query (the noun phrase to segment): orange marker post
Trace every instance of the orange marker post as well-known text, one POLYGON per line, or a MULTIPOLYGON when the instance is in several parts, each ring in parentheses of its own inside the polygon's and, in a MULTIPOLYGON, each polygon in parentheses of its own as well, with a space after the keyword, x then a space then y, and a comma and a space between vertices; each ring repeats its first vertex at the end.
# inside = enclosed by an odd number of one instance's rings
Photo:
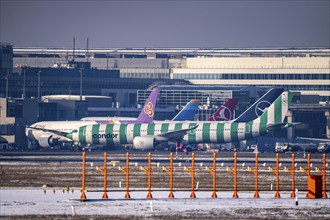
POLYGON ((255 191, 254 198, 259 198, 258 187, 258 153, 256 153, 255 160, 256 160, 255 163, 256 169, 254 170, 253 168, 249 167, 248 166, 249 171, 251 171, 255 176, 255 191))
POLYGON ((107 155, 105 151, 104 156, 104 167, 103 169, 98 167, 97 168, 98 171, 103 175, 104 175, 104 192, 102 197, 103 199, 107 199, 108 198, 107 191, 107 155))
POLYGON ((229 167, 227 167, 227 170, 231 172, 234 176, 234 191, 233 198, 238 198, 237 187, 237 153, 235 150, 234 155, 234 167, 233 169, 229 167))
POLYGON ((173 155, 174 154, 170 153, 170 167, 169 169, 165 167, 163 167, 163 170, 170 175, 170 192, 168 197, 170 198, 174 198, 173 189, 173 155))
POLYGON ((85 151, 83 151, 82 156, 82 184, 81 195, 80 199, 83 200, 87 199, 85 192, 85 172, 86 160, 86 156, 85 151))
MULTIPOLYGON (((304 172, 306 175, 307 173, 308 180, 310 179, 310 161, 311 157, 310 159, 310 154, 308 154, 308 159, 307 157, 308 161, 307 166, 307 170, 302 167, 300 167, 300 170, 304 172)), ((306 197, 308 198, 312 197, 311 196, 308 190, 307 191, 306 197)), ((307 182, 307 189, 308 187, 308 181, 307 182)))
POLYGON ((322 174, 322 198, 327 198, 326 189, 326 154, 323 154, 323 166, 322 170, 318 168, 315 169, 322 174))
POLYGON ((280 198, 279 187, 279 156, 277 152, 276 157, 276 168, 274 169, 271 167, 269 167, 270 171, 273 171, 271 172, 275 173, 276 177, 276 189, 275 198, 280 198))
POLYGON ((142 170, 148 175, 148 191, 147 198, 152 198, 151 189, 151 153, 149 153, 148 156, 148 169, 146 169, 146 168, 142 166, 141 169, 142 170))
POLYGON ((216 187, 216 153, 214 153, 213 156, 213 169, 212 169, 208 167, 205 168, 210 172, 213 177, 213 189, 212 198, 217 198, 216 187))
POLYGON ((126 192, 125 197, 126 199, 130 199, 131 198, 129 192, 129 153, 126 153, 126 168, 119 167, 120 170, 126 174, 126 192))
POLYGON ((292 168, 290 169, 286 167, 284 169, 291 174, 292 178, 292 189, 291 193, 290 198, 295 198, 295 156, 293 152, 292 155, 292 168))
POLYGON ((192 153, 192 167, 191 169, 186 167, 185 166, 185 170, 189 172, 191 174, 192 178, 191 183, 192 191, 190 197, 191 198, 196 198, 195 191, 194 193, 195 174, 194 157, 194 153, 192 153))

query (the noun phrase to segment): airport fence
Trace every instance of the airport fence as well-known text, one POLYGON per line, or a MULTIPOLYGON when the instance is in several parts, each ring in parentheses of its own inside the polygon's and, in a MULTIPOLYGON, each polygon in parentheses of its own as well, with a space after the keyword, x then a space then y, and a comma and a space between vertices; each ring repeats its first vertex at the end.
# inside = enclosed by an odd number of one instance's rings
MULTIPOLYGON (((122 180, 125 179, 125 198, 130 200, 130 191, 147 190, 147 194, 146 198, 151 199, 153 191, 169 191, 168 198, 175 198, 174 193, 175 189, 179 191, 190 191, 190 198, 196 198, 195 190, 206 191, 212 191, 211 198, 217 198, 217 192, 228 191, 232 183, 233 194, 232 198, 239 198, 239 191, 251 191, 251 185, 254 185, 254 198, 259 198, 259 191, 270 191, 266 187, 270 185, 273 191, 273 182, 275 182, 275 193, 274 198, 281 198, 280 191, 291 191, 290 198, 296 198, 296 189, 301 188, 307 191, 306 198, 327 198, 327 171, 326 154, 323 154, 321 168, 317 166, 312 171, 311 155, 307 154, 307 168, 302 166, 298 168, 295 159, 295 154, 292 154, 291 161, 291 169, 288 165, 283 167, 278 153, 276 154, 275 163, 267 167, 266 163, 260 164, 259 159, 259 154, 255 152, 254 166, 246 166, 244 161, 238 169, 238 163, 237 152, 234 151, 232 167, 228 166, 218 162, 216 153, 213 154, 213 160, 206 163, 201 162, 196 167, 195 154, 191 153, 191 157, 182 167, 182 162, 178 162, 174 166, 173 153, 169 154, 168 160, 162 160, 164 166, 160 166, 160 162, 153 162, 151 153, 148 153, 148 158, 143 164, 148 166, 140 166, 140 172, 138 172, 138 163, 130 163, 130 154, 126 152, 126 158, 125 167, 121 166, 119 161, 112 161, 108 163, 107 158, 107 153, 104 153, 104 161, 103 168, 96 166, 96 170, 100 172, 103 177, 103 199, 108 199, 108 164, 118 168, 117 174, 112 170, 113 177, 118 175, 120 180, 118 190, 116 190, 114 185, 111 187, 113 191, 122 191, 122 180), (219 178, 224 179, 219 187, 219 178), (243 180, 238 187, 238 179, 243 179, 243 180), (298 185, 296 174, 299 173, 298 185), (226 184, 226 188, 220 187, 226 184), (263 167, 261 170, 259 164, 263 167), (252 173, 253 179, 249 173, 252 173), (188 187, 191 183, 191 189, 188 187)), ((86 152, 82 152, 82 175, 81 200, 86 200, 86 182, 94 182, 100 179, 94 175, 91 179, 86 174, 86 152)), ((117 178, 110 178, 114 180, 117 178)))

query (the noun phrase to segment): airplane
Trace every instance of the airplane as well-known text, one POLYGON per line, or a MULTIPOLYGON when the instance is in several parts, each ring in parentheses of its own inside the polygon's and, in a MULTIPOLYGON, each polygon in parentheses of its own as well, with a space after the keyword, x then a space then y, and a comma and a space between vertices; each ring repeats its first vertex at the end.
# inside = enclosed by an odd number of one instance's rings
MULTIPOLYGON (((59 142, 71 142, 71 140, 64 137, 64 135, 71 131, 75 130, 79 127, 84 125, 97 124, 103 124, 110 123, 108 124, 131 123, 143 123, 140 116, 139 117, 140 119, 124 117, 116 117, 112 118, 106 117, 95 117, 85 118, 85 122, 73 121, 55 121, 39 122, 32 125, 26 129, 26 135, 31 143, 38 143, 42 147, 50 147, 55 145, 59 142)), ((192 120, 198 108, 198 100, 191 100, 172 120, 177 120, 181 119, 192 120)), ((264 102, 268 103, 273 101, 271 98, 275 97, 281 89, 271 89, 261 98, 257 101, 264 102), (267 100, 262 99, 266 97, 270 99, 267 100)), ((151 106, 156 104, 156 98, 159 92, 159 90, 155 88, 150 95, 146 102, 145 108, 150 108, 151 106), (151 104, 148 100, 152 100, 151 104)), ((181 145, 176 145, 184 151, 187 152, 185 148, 181 145)), ((146 122, 151 121, 150 118, 147 118, 146 122)), ((143 115, 143 112, 141 111, 140 115, 143 115)), ((225 102, 224 106, 228 105, 225 102)), ((247 115, 248 110, 245 112, 247 115)), ((222 106, 220 110, 224 107, 222 106)), ((253 107, 251 105, 250 109, 253 107)))
MULTIPOLYGON (((30 126, 26 127, 25 133, 30 143, 34 144, 38 144, 40 147, 47 148, 54 146, 58 144, 58 142, 72 142, 72 140, 65 137, 66 134, 74 130, 76 130, 80 127, 86 125, 93 125, 111 123, 115 123, 114 120, 109 120, 105 121, 43 121, 35 123, 30 126)), ((151 92, 148 98, 137 119, 127 120, 119 120, 119 122, 123 122, 127 124, 142 123, 149 123, 153 121, 154 115, 154 111, 159 90, 156 86, 151 92)))
POLYGON ((259 117, 251 121, 247 122, 203 122, 188 121, 184 122, 159 122, 139 124, 115 124, 91 125, 83 126, 78 129, 67 134, 66 137, 73 141, 83 144, 119 145, 124 144, 132 144, 134 149, 138 149, 147 150, 154 149, 159 145, 166 143, 175 143, 180 145, 206 143, 226 143, 245 140, 267 134, 269 131, 281 128, 285 126, 284 119, 287 113, 289 104, 291 103, 293 97, 293 93, 283 92, 259 117))

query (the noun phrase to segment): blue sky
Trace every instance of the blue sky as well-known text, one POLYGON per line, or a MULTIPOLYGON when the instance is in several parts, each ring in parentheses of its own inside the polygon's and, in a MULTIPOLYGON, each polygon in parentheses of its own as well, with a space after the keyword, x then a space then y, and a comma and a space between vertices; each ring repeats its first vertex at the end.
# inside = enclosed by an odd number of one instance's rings
POLYGON ((47 47, 72 47, 72 40, 75 36, 77 47, 86 48, 86 39, 90 38, 90 48, 123 47, 159 47, 236 48, 299 47, 330 47, 330 0, 280 1, 263 0, 253 1, 216 1, 191 1, 187 0, 171 1, 160 0, 148 1, 129 1, 125 0, 117 1, 81 1, 77 0, 73 1, 10 0, 0 0, 0 41, 10 43, 17 47, 30 47, 34 46, 47 47))

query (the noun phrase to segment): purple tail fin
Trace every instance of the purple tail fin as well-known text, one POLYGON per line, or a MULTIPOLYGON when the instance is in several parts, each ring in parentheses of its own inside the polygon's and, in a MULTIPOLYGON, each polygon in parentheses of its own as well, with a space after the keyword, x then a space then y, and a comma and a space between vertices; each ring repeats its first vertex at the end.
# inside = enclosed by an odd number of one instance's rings
POLYGON ((228 99, 213 115, 208 118, 208 121, 225 121, 232 120, 234 115, 234 111, 238 101, 237 99, 228 99))
POLYGON ((155 87, 151 92, 145 104, 138 117, 136 122, 141 123, 149 123, 153 122, 155 109, 156 105, 156 102, 159 91, 159 88, 155 87))

